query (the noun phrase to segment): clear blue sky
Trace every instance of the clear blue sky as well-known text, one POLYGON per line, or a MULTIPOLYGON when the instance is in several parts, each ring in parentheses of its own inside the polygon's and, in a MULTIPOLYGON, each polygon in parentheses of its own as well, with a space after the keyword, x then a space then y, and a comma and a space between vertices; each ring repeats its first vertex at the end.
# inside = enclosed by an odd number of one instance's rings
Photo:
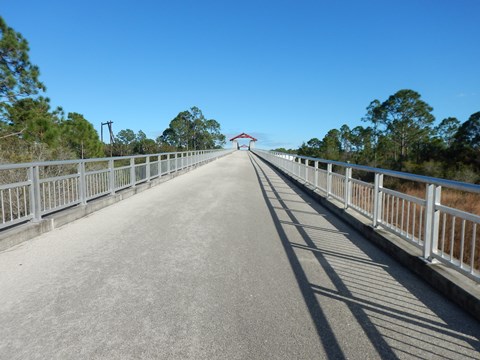
POLYGON ((142 130, 151 138, 158 136, 178 112, 197 105, 208 118, 213 118, 221 123, 223 132, 229 137, 245 131, 259 138, 258 147, 296 147, 313 137, 322 138, 328 130, 347 124, 351 127, 361 125, 366 106, 374 99, 384 100, 399 89, 409 88, 418 91, 431 106, 438 121, 452 115, 463 122, 473 113, 480 110, 480 0, 374 0, 352 1, 296 0, 156 0, 89 0, 77 1, 55 0, 0 0, 0 13, 9 25, 24 35, 30 43, 32 62, 40 66, 41 76, 53 105, 63 107, 65 111, 82 113, 99 131, 101 122, 112 120, 115 133, 124 128, 142 130))

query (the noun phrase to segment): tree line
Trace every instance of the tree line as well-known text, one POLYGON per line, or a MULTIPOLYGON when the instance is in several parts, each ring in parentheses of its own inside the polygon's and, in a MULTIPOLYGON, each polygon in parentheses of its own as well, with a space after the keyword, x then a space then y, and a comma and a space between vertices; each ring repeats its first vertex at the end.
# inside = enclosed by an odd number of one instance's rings
POLYGON ((114 143, 104 145, 94 127, 82 114, 74 112, 65 113, 61 107, 51 108, 49 98, 42 96, 47 87, 39 80, 40 72, 38 66, 31 63, 29 56, 29 46, 27 41, 22 35, 7 25, 4 19, 0 16, 0 162, 11 163, 58 159, 93 158, 109 155, 119 156, 126 155, 156 153, 165 151, 210 149, 222 147, 225 143, 225 137, 221 132, 221 126, 215 119, 206 119, 201 110, 196 107, 180 112, 170 123, 167 129, 155 139, 149 139, 143 131, 134 132, 130 129, 120 130, 114 137, 114 143))
POLYGON ((338 129, 331 129, 321 140, 315 137, 302 144, 298 150, 277 149, 301 155, 403 171, 430 176, 446 178, 475 183, 480 181, 480 112, 476 112, 463 122, 454 117, 445 118, 436 125, 432 107, 423 100, 418 92, 408 89, 398 91, 383 101, 375 99, 367 106, 365 116, 361 119, 367 125, 350 128, 346 123, 338 129))
POLYGON ((159 136, 155 140, 147 138, 146 134, 141 130, 137 133, 130 129, 121 130, 115 137, 115 141, 113 145, 113 154, 119 156, 135 154, 146 154, 160 152, 202 150, 209 149, 222 148, 225 143, 225 136, 221 132, 221 126, 215 119, 206 119, 199 107, 192 107, 191 109, 180 112, 170 123, 167 129, 159 136))

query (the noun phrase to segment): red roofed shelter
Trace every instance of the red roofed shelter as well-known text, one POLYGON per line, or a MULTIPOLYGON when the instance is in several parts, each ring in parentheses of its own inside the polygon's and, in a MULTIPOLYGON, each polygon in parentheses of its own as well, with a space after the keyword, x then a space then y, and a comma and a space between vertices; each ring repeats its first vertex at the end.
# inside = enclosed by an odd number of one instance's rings
MULTIPOLYGON (((236 136, 229 140, 232 142, 232 148, 235 148, 240 149, 237 139, 242 138, 246 138, 250 139, 250 141, 248 147, 249 150, 254 148, 254 145, 257 140, 257 139, 245 133, 242 133, 236 136)), ((245 145, 241 148, 246 147, 246 145, 245 145)))

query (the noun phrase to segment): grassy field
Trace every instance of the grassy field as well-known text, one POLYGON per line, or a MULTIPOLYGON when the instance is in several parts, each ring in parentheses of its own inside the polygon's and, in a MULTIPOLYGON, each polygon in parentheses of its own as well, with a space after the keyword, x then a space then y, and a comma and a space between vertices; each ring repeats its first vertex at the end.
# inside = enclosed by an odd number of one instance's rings
MULTIPOLYGON (((463 259, 463 263, 467 265, 473 265, 476 270, 480 270, 480 225, 472 221, 463 219, 441 211, 438 239, 438 251, 448 258, 453 254, 453 258, 458 259, 463 259)), ((442 189, 441 200, 441 204, 445 206, 480 216, 480 194, 469 193, 448 189, 442 189)), ((424 199, 425 197, 425 187, 412 186, 411 184, 401 187, 400 191, 409 195, 424 199)))

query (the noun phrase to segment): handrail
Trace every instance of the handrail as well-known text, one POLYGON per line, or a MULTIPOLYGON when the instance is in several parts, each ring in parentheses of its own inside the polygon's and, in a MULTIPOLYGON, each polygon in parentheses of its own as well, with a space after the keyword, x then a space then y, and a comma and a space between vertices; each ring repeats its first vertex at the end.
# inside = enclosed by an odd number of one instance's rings
POLYGON ((462 191, 480 193, 480 185, 451 180, 432 177, 421 175, 413 174, 405 172, 385 169, 343 162, 305 156, 294 154, 290 154, 272 151, 271 153, 276 154, 274 153, 291 156, 298 159, 302 159, 312 161, 316 161, 322 163, 335 165, 343 167, 348 167, 357 170, 368 172, 377 173, 398 178, 429 184, 433 184, 450 188, 462 191))
POLYGON ((143 182, 149 182, 153 179, 185 169, 198 166, 232 152, 233 150, 217 149, 219 150, 206 150, 186 151, 119 157, 34 162, 17 164, 0 164, 0 230, 29 221, 39 221, 46 215, 72 206, 83 205, 92 200, 107 195, 112 195, 121 190, 134 187, 143 182))
POLYGON ((184 154, 191 154, 200 152, 205 153, 223 151, 226 149, 214 149, 212 150, 184 151, 176 152, 168 152, 152 154, 122 156, 99 158, 78 159, 68 160, 55 160, 35 162, 22 163, 6 164, 0 164, 0 170, 9 170, 21 168, 26 168, 34 166, 48 166, 63 165, 85 163, 90 163, 106 161, 111 160, 124 160, 133 158, 134 159, 152 157, 171 155, 184 154))
POLYGON ((442 187, 471 193, 480 194, 480 186, 461 182, 342 162, 265 150, 254 149, 253 152, 296 180, 307 185, 328 199, 335 199, 341 202, 343 208, 355 211, 368 219, 374 228, 380 227, 398 236, 421 249, 423 258, 427 261, 440 261, 480 283, 480 216, 446 206, 441 201, 442 187), (384 176, 407 180, 425 184, 425 198, 420 198, 384 187, 383 180, 384 176), (375 179, 373 183, 363 183, 352 177, 352 169, 373 173, 375 179), (334 172, 333 165, 344 169, 344 173, 334 172), (320 164, 327 164, 326 170, 319 167, 320 164))

